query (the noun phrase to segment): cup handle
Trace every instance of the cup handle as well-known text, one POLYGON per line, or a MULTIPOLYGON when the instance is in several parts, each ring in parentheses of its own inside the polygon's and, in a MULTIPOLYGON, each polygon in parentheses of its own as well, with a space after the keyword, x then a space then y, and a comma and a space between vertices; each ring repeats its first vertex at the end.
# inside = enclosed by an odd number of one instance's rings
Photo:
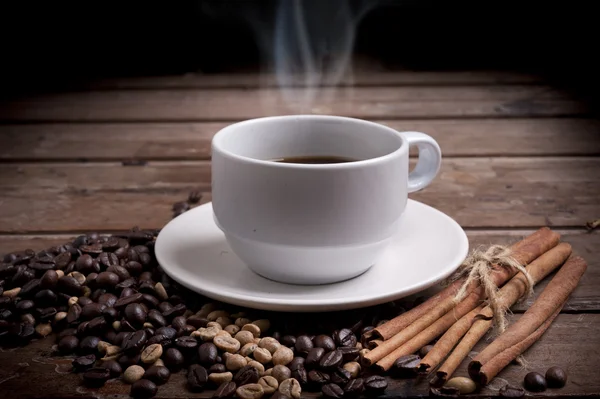
POLYGON ((440 170, 442 157, 441 150, 437 142, 430 136, 423 133, 410 131, 401 133, 406 139, 411 147, 415 145, 419 148, 419 154, 417 163, 413 171, 409 173, 408 182, 408 192, 411 193, 423 189, 431 183, 440 170))

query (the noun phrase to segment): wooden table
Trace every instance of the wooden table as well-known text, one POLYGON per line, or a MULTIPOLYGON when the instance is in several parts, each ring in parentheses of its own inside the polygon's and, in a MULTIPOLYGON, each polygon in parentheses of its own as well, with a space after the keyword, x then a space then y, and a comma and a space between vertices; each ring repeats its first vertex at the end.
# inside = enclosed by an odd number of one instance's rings
MULTIPOLYGON (((528 370, 543 371, 557 364, 567 369, 570 378, 565 389, 545 391, 544 396, 579 395, 600 396, 600 291, 600 233, 586 230, 586 222, 600 218, 600 123, 590 115, 590 107, 573 94, 552 86, 535 76, 498 72, 376 72, 356 75, 341 88, 319 88, 314 102, 304 102, 301 88, 288 88, 281 92, 273 78, 251 75, 206 76, 196 75, 167 78, 146 78, 103 81, 71 92, 25 96, 0 103, 0 253, 27 248, 40 249, 64 242, 80 232, 125 230, 139 224, 142 228, 161 228, 171 217, 171 204, 185 199, 191 190, 201 190, 204 202, 210 200, 210 139, 217 130, 231 122, 253 117, 303 112, 352 116, 377 121, 400 130, 424 131, 439 141, 445 157, 440 175, 430 187, 410 197, 436 207, 457 220, 467 232, 471 245, 512 242, 543 225, 558 231, 589 264, 587 272, 562 313, 539 342, 526 353, 527 369, 511 364, 478 396, 495 396, 506 381, 518 385, 528 370)), ((98 392, 77 386, 77 376, 64 373, 65 360, 50 357, 50 337, 22 349, 0 352, 0 396, 9 398, 60 397, 117 397, 129 391, 121 383, 111 383, 98 392)), ((398 380, 392 382, 386 396, 427 396, 426 381, 398 380)), ((208 396, 189 394, 183 387, 183 376, 177 375, 159 391, 159 397, 208 396)), ((514 308, 514 319, 527 308, 531 300, 514 308)))

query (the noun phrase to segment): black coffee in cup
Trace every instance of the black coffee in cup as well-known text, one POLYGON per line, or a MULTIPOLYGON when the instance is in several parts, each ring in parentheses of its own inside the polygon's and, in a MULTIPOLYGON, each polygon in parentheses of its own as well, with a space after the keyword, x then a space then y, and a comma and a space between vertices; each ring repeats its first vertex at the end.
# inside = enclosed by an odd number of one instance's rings
POLYGON ((283 163, 308 164, 330 164, 341 163, 354 162, 359 160, 347 157, 323 155, 320 156, 303 156, 285 157, 273 159, 273 161, 283 163))

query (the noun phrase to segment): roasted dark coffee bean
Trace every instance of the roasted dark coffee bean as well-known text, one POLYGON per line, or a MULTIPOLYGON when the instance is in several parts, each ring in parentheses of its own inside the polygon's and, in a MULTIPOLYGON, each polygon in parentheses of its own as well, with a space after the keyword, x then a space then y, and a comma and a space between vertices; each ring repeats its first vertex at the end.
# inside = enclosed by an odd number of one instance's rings
POLYGON ((298 353, 306 355, 313 347, 313 343, 309 336, 305 335, 301 335, 297 337, 295 345, 296 353, 298 353))
POLYGON ((547 383, 545 378, 542 374, 535 372, 531 372, 525 375, 524 381, 524 385, 525 389, 531 392, 541 392, 547 390, 547 383))
MULTIPOLYGON (((130 278, 121 282, 115 286, 115 289, 120 290, 130 289, 136 285, 136 280, 132 278, 130 278)), ((129 295, 122 295, 122 297, 127 296, 129 295)))
POLYGON ((107 271, 105 271, 100 273, 99 272, 98 276, 95 281, 96 285, 101 288, 112 288, 116 286, 120 281, 120 280, 119 276, 115 273, 107 271))
POLYGON ((113 251, 119 248, 120 247, 120 243, 118 238, 116 237, 109 237, 102 245, 103 250, 108 251, 113 251))
POLYGON ((300 366, 291 372, 291 377, 296 379, 302 386, 306 385, 308 382, 308 377, 306 369, 304 367, 300 366))
POLYGON ((78 298, 78 303, 82 308, 94 302, 89 298, 84 296, 78 298))
POLYGON ((149 380, 153 382, 157 385, 162 385, 168 382, 171 373, 167 367, 161 366, 151 366, 145 371, 143 378, 149 380))
POLYGON ((114 308, 110 307, 108 307, 104 309, 103 308, 102 315, 106 320, 106 321, 111 323, 117 319, 118 315, 118 311, 114 308))
MULTIPOLYGON (((305 365, 305 358, 297 356, 298 357, 294 357, 290 363, 286 366, 291 370, 294 370, 299 367, 304 367, 305 365)), ((315 349, 314 347, 313 350, 315 349)))
POLYGON ((119 278, 119 282, 125 281, 131 277, 128 271, 125 267, 124 267, 117 264, 111 266, 107 268, 106 272, 110 272, 116 274, 119 278))
POLYGON ((521 388, 507 385, 506 385, 499 390, 499 396, 503 397, 512 398, 520 398, 524 396, 526 391, 521 388))
MULTIPOLYGON (((217 399, 231 398, 235 395, 237 387, 235 383, 231 381, 230 382, 226 382, 220 385, 215 391, 212 397, 212 398, 217 399)), ((277 399, 273 394, 272 399, 274 398, 277 399)))
POLYGON ((143 347, 146 343, 147 339, 147 335, 144 330, 140 330, 135 332, 129 336, 124 339, 121 345, 121 348, 125 354, 132 354, 139 353, 143 347))
POLYGON ((12 319, 13 315, 13 312, 10 310, 9 309, 5 309, 5 310, 0 311, 0 320, 8 320, 12 319))
POLYGON ((313 384, 318 386, 329 383, 330 379, 330 375, 322 371, 316 370, 311 370, 308 374, 308 381, 313 384))
POLYGON ((335 336, 335 340, 338 347, 355 347, 357 342, 356 335, 349 329, 345 328, 336 332, 335 336))
POLYGON ((106 289, 102 288, 96 288, 89 297, 93 302, 97 302, 101 295, 105 294, 107 291, 106 289))
POLYGON ((27 312, 34 308, 35 305, 34 301, 30 300, 20 300, 15 306, 16 309, 21 312, 27 312))
POLYGON ((208 370, 209 374, 214 373, 222 373, 227 372, 225 365, 217 363, 210 366, 210 368, 208 370))
POLYGON ((380 393, 386 390, 388 386, 387 378, 379 375, 373 375, 368 377, 364 381, 364 386, 367 392, 374 393, 380 393))
POLYGON ((55 269, 55 265, 54 264, 37 262, 31 262, 33 263, 29 263, 28 267, 38 272, 38 276, 41 272, 46 272, 44 271, 55 269))
POLYGON ((87 326, 89 322, 88 321, 84 321, 77 325, 77 334, 80 339, 82 339, 87 333, 87 326))
POLYGON ((567 374, 562 368, 554 366, 548 369, 545 375, 546 381, 549 388, 561 388, 565 386, 567 379, 567 374))
POLYGON ((404 374, 408 374, 408 375, 416 373, 421 359, 418 355, 411 354, 413 355, 409 355, 403 356, 397 359, 394 364, 394 368, 396 373, 404 374))
POLYGON ((137 303, 141 302, 142 298, 142 294, 140 293, 136 293, 131 295, 118 299, 114 306, 117 310, 121 310, 125 308, 128 305, 133 303, 137 303))
POLYGON ((173 306, 170 302, 164 301, 159 304, 158 309, 161 313, 163 313, 172 308, 173 308, 173 306))
POLYGON ((114 294, 110 293, 105 293, 101 295, 100 295, 97 302, 100 304, 110 307, 114 306, 114 305, 118 299, 114 294))
POLYGON ((345 385, 343 389, 345 393, 345 397, 359 397, 365 389, 364 384, 364 380, 361 378, 357 378, 351 380, 345 385))
POLYGON ((284 335, 280 341, 281 344, 288 347, 293 348, 295 347, 296 340, 297 340, 295 336, 291 335, 284 335))
POLYGON ((138 288, 138 291, 146 294, 152 295, 156 295, 156 292, 154 286, 155 283, 151 281, 145 281, 140 284, 138 288))
POLYGON ((169 368, 173 372, 178 371, 182 366, 184 362, 184 357, 182 353, 178 349, 174 348, 170 348, 165 351, 162 357, 165 366, 169 368))
POLYGON ((85 235, 80 235, 74 240, 72 244, 74 248, 78 248, 83 245, 87 245, 88 243, 88 237, 85 235))
POLYGON ((218 350, 216 346, 211 342, 206 342, 199 346, 198 351, 198 362, 205 366, 210 366, 215 364, 218 356, 218 350))
POLYGON ((83 381, 86 386, 91 387, 95 387, 95 388, 103 386, 110 377, 110 371, 103 367, 96 367, 89 369, 83 373, 83 381))
POLYGON ((181 329, 187 324, 184 316, 178 316, 172 319, 171 326, 177 330, 179 330, 181 329))
POLYGON ((0 296, 0 309, 9 305, 12 301, 12 300, 10 297, 6 296, 0 296))
POLYGON ((331 351, 336 349, 335 341, 329 336, 327 335, 322 334, 317 336, 316 336, 313 341, 315 347, 322 348, 326 351, 331 351))
POLYGON ((152 258, 149 253, 140 253, 139 256, 139 262, 144 266, 149 266, 152 262, 152 258))
POLYGON ((59 341, 57 345, 57 347, 60 353, 65 354, 69 354, 74 352, 77 348, 79 344, 79 340, 76 336, 72 335, 67 335, 69 336, 62 337, 59 341))
POLYGON ((177 331, 173 328, 168 326, 164 327, 161 327, 156 329, 155 334, 158 335, 163 335, 168 338, 171 339, 175 339, 177 335, 177 331))
POLYGON ((103 311, 106 307, 107 306, 102 304, 96 303, 91 303, 84 306, 83 307, 81 311, 81 316, 80 316, 82 320, 90 320, 97 317, 101 316, 103 311))
POLYGON ((149 338, 146 344, 148 345, 157 344, 161 344, 161 346, 166 347, 171 346, 173 340, 161 334, 156 334, 156 333, 150 338, 149 338))
POLYGON ((74 296, 79 296, 84 292, 81 285, 74 277, 68 276, 64 276, 59 279, 57 286, 57 289, 62 292, 74 296))
POLYGON ((338 350, 334 350, 323 355, 320 361, 319 360, 319 365, 322 369, 327 370, 332 370, 337 368, 341 363, 343 359, 342 353, 338 350))
POLYGON ((151 337, 155 335, 155 331, 154 328, 150 328, 148 327, 143 329, 145 330, 143 331, 146 331, 147 336, 151 337))
POLYGON ((68 328, 59 332, 57 338, 59 340, 67 336, 72 335, 77 335, 77 329, 73 328, 68 328))
POLYGON ((37 309, 36 313, 37 313, 40 320, 44 321, 48 320, 53 319, 57 312, 57 309, 54 307, 47 307, 49 308, 37 309))
POLYGON ((128 320, 124 319, 123 318, 120 322, 120 329, 121 331, 130 332, 134 332, 137 330, 136 326, 132 325, 128 320))
POLYGON ((78 248, 82 252, 86 254, 92 254, 97 255, 101 253, 102 253, 102 248, 101 244, 95 243, 97 244, 83 245, 78 248))
POLYGON ((332 383, 335 383, 342 386, 346 384, 351 379, 351 375, 349 371, 340 367, 330 373, 330 379, 332 383))
MULTIPOLYGON (((143 269, 143 267, 141 263, 140 263, 136 260, 129 260, 124 266, 132 276, 137 276, 142 273, 143 269)), ((135 256, 138 260, 139 258, 135 252, 134 250, 135 256)))
POLYGON ((94 363, 95 363, 96 359, 95 355, 91 354, 90 355, 82 356, 76 358, 72 360, 72 366, 74 370, 74 371, 79 372, 86 370, 92 367, 93 367, 94 363))
POLYGON ((193 392, 201 392, 208 381, 208 374, 206 370, 202 365, 194 364, 189 367, 187 376, 188 388, 193 392))
POLYGON ((117 256, 113 253, 103 252, 99 254, 97 259, 100 264, 105 266, 107 267, 119 265, 119 260, 117 256))
POLYGON ((203 328, 207 326, 208 320, 205 318, 197 316, 191 316, 186 320, 187 324, 194 326, 196 329, 203 328))
POLYGON ((86 254, 84 254, 77 259, 75 263, 75 269, 80 272, 84 274, 88 274, 94 272, 99 272, 99 270, 95 270, 94 264, 94 260, 90 255, 86 254))
POLYGON ((84 354, 88 354, 95 353, 97 350, 98 343, 100 342, 100 338, 96 336, 89 336, 82 338, 79 345, 79 349, 80 353, 84 354))
POLYGON ((159 302, 159 300, 155 297, 149 294, 143 293, 142 299, 141 303, 146 305, 146 306, 150 308, 154 308, 158 306, 159 302))
POLYGON ((103 340, 112 344, 116 346, 115 341, 117 333, 112 329, 109 329, 109 330, 105 332, 103 340))
POLYGON ((102 367, 108 370, 109 370, 111 378, 115 378, 120 376, 122 374, 123 370, 120 364, 115 360, 111 360, 113 359, 102 362, 102 367))
POLYGON ((341 347, 337 349, 342 353, 343 359, 343 363, 345 363, 355 361, 359 358, 360 351, 358 348, 354 347, 341 347))
POLYGON ((121 366, 125 369, 130 366, 134 365, 138 365, 140 362, 140 358, 141 358, 140 354, 132 355, 127 355, 125 354, 121 356, 117 360, 121 366))
POLYGON ((155 396, 158 390, 156 384, 149 380, 145 379, 140 379, 132 384, 130 392, 130 396, 136 399, 147 399, 151 398, 155 396))
POLYGON ((257 383, 260 377, 257 369, 252 366, 244 366, 234 375, 233 380, 237 386, 240 386, 248 384, 257 383))
POLYGON ((322 387, 321 391, 323 395, 324 396, 329 398, 340 399, 344 397, 344 390, 338 385, 334 383, 329 383, 331 384, 326 384, 322 387))
POLYGON ((41 287, 41 280, 39 279, 33 279, 23 285, 19 293, 19 296, 24 298, 33 296, 40 291, 41 287))
POLYGON ((94 334, 101 335, 107 330, 109 326, 106 320, 102 315, 91 320, 88 324, 87 332, 91 334, 94 334))
POLYGON ((175 317, 183 315, 187 309, 186 309, 185 305, 181 304, 177 304, 173 308, 166 310, 168 311, 163 312, 163 316, 168 319, 171 319, 175 317))
POLYGON ((139 256, 138 252, 134 249, 132 248, 128 248, 127 253, 127 257, 129 260, 140 264, 141 267, 143 267, 139 261, 139 256))
POLYGON ((310 369, 318 366, 325 353, 326 352, 324 348, 320 347, 316 347, 311 349, 308 353, 306 357, 305 364, 306 367, 310 369))
MULTIPOLYGON (((129 297, 135 294, 137 294, 137 292, 134 288, 128 287, 124 288, 123 288, 120 294, 119 299, 129 297)), ((139 302, 138 300, 137 303, 141 302, 141 297, 139 302)))
POLYGON ((40 280, 40 287, 43 289, 53 289, 57 286, 59 278, 58 279, 58 274, 53 270, 49 270, 44 273, 44 274, 40 280))
POLYGON ((12 279, 11 277, 11 282, 13 287, 21 287, 29 281, 34 278, 33 271, 28 269, 26 265, 21 265, 17 267, 14 273, 12 279))
POLYGON ((146 320, 147 313, 144 309, 141 304, 137 303, 134 303, 127 305, 124 311, 125 316, 129 322, 136 326, 141 327, 146 320))
POLYGON ((120 261, 127 259, 127 254, 128 248, 126 247, 120 247, 114 251, 114 254, 118 257, 120 261))
POLYGON ((198 342, 195 337, 187 336, 182 336, 175 339, 175 345, 183 354, 189 355, 195 352, 198 347, 198 342))

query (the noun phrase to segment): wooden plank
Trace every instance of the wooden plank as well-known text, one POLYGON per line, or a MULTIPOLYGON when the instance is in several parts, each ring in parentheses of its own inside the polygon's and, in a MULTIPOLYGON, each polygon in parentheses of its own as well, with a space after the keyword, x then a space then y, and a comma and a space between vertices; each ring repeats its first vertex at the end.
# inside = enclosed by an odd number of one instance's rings
MULTIPOLYGON (((407 85, 472 85, 523 84, 540 83, 543 79, 534 75, 522 73, 502 71, 405 71, 361 70, 349 73, 342 77, 339 82, 328 82, 324 80, 323 85, 384 86, 407 85)), ((92 82, 86 86, 92 89, 170 89, 193 88, 227 88, 244 87, 248 88, 290 86, 305 86, 306 76, 302 75, 288 75, 278 78, 276 74, 271 72, 255 72, 251 73, 206 74, 194 73, 172 76, 130 77, 126 78, 108 79, 92 82)))
MULTIPOLYGON (((562 241, 567 242, 573 246, 573 253, 584 257, 588 263, 588 268, 579 285, 570 297, 564 310, 566 312, 577 312, 596 311, 600 310, 600 294, 597 288, 600 283, 600 232, 590 233, 579 231, 568 231, 555 230, 562 235, 562 241)), ((9 252, 31 249, 39 251, 51 246, 60 245, 71 241, 78 234, 63 234, 61 235, 8 235, 0 236, 0 257, 9 252)), ((500 233, 493 231, 467 231, 470 243, 470 248, 474 248, 480 245, 487 246, 494 244, 507 245, 515 242, 532 231, 511 231, 500 233)), ((511 310, 516 313, 523 312, 527 309, 547 284, 551 277, 548 277, 537 286, 533 297, 520 304, 514 306, 511 310)), ((440 290, 442 286, 437 286, 418 293, 413 296, 423 296, 431 295, 440 290)))
POLYGON ((331 114, 375 119, 475 117, 559 116, 587 114, 589 107, 585 104, 577 101, 559 90, 545 86, 517 86, 411 87, 325 88, 310 90, 292 88, 281 90, 277 89, 177 90, 138 90, 75 92, 43 95, 0 103, 0 121, 67 121, 71 122, 112 121, 228 121, 264 116, 283 115, 293 113, 331 114))
MULTIPOLYGON (((542 394, 546 397, 597 396, 600 391, 600 381, 598 377, 600 336, 597 332, 600 327, 600 314, 586 314, 576 315, 562 314, 557 317, 551 326, 539 340, 523 354, 527 362, 527 368, 517 365, 509 365, 486 387, 480 391, 468 396, 480 398, 499 397, 498 390, 507 384, 521 387, 524 376, 531 371, 545 372, 550 366, 560 366, 568 372, 568 378, 566 386, 560 389, 549 389, 542 394)), ((0 352, 0 380, 3 392, 9 392, 12 399, 27 399, 41 397, 82 398, 128 398, 129 386, 118 380, 111 380, 101 389, 92 389, 81 386, 81 379, 79 375, 68 373, 69 359, 53 355, 51 348, 53 336, 18 349, 0 352)), ((428 379, 397 379, 389 378, 389 386, 382 398, 403 397, 419 397, 428 396, 428 379)), ((185 370, 172 375, 168 383, 159 387, 156 398, 209 398, 212 394, 211 389, 200 393, 190 393, 186 388, 185 370)), ((466 375, 466 365, 471 360, 467 358, 455 375, 466 375)), ((487 343, 484 338, 474 349, 474 353, 481 351, 487 343)), ((303 392, 302 397, 311 398, 320 397, 320 394, 303 392)), ((511 320, 517 320, 518 316, 511 316, 511 320)))
MULTIPOLYGON (((136 224, 151 228, 163 226, 170 216, 170 207, 174 202, 185 200, 190 191, 199 190, 206 194, 205 200, 210 200, 210 162, 152 162, 144 166, 123 166, 113 163, 0 164, 0 187, 2 191, 0 211, 0 232, 46 232, 77 231, 85 229, 114 230, 126 229, 136 224)), ((485 228, 533 227, 546 225, 556 228, 567 226, 584 226, 587 221, 597 219, 600 214, 600 175, 596 172, 600 166, 600 158, 456 158, 444 160, 440 175, 429 188, 413 194, 411 198, 433 206, 453 217, 464 227, 485 228)))
MULTIPOLYGON (((122 124, 66 124, 0 125, 0 160, 41 161, 79 160, 116 161, 132 159, 143 160, 210 160, 211 140, 214 134, 230 123, 126 123, 122 124)), ((600 140, 596 137, 600 127, 599 121, 587 119, 550 118, 546 119, 486 119, 418 120, 396 121, 386 120, 379 122, 400 131, 416 130, 428 133, 439 142, 445 157, 470 156, 591 155, 600 154, 600 140)))

